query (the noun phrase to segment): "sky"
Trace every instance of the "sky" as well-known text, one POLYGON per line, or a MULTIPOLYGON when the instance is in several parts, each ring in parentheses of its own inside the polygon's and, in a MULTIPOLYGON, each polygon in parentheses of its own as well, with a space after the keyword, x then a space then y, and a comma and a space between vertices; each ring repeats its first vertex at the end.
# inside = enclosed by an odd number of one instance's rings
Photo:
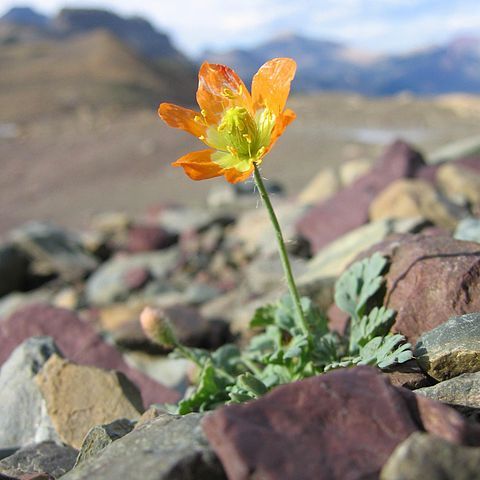
MULTIPOLYGON (((248 47, 283 33, 297 33, 317 38, 341 41, 356 47, 382 53, 396 53, 446 42, 457 36, 480 34, 480 0, 141 0, 137 1, 127 0, 27 0, 28 4, 42 13, 52 15, 62 7, 82 7, 107 8, 123 15, 139 15, 148 19, 157 27, 170 35, 174 44, 188 54, 197 55, 206 49, 225 50, 235 47, 248 47)), ((0 15, 13 6, 25 6, 25 0, 0 0, 0 15)))

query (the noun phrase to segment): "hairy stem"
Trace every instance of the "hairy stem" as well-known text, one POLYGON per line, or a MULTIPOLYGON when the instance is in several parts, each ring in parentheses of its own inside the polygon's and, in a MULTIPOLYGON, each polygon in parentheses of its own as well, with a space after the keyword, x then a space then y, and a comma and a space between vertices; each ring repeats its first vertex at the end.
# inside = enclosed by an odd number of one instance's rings
POLYGON ((309 336, 309 331, 302 307, 299 293, 293 277, 291 266, 280 226, 261 176, 260 172, 256 163, 254 161, 254 179, 263 202, 268 212, 272 224, 275 231, 279 252, 283 268, 287 281, 290 294, 294 303, 295 308, 299 323, 305 335, 309 336))

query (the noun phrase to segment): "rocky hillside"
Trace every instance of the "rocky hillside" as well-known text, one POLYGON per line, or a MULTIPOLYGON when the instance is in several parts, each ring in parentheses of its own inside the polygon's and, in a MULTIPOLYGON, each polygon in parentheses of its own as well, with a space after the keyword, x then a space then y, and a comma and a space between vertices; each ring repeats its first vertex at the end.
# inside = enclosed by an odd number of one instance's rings
MULTIPOLYGON (((309 327, 328 318, 325 331, 311 329, 312 341, 327 348, 323 352, 333 358, 348 346, 343 343, 358 321, 334 295, 337 279, 354 260, 364 259, 358 293, 349 298, 354 302, 376 283, 368 301, 392 310, 390 341, 400 335, 411 354, 407 362, 392 360, 387 369, 375 362, 380 349, 359 345, 364 365, 337 364, 335 370, 261 391, 250 375, 243 377, 244 397, 226 406, 207 393, 222 391, 233 368, 255 373, 265 361, 271 362, 271 376, 285 370, 285 359, 293 371, 300 361, 305 342, 289 349, 289 357, 269 352, 292 339, 286 334, 269 343, 267 334, 277 323, 266 323, 269 311, 279 312, 274 321, 294 334, 289 311, 275 309, 286 288, 272 230, 265 210, 256 207, 257 195, 227 185, 210 199, 209 209, 166 205, 137 216, 107 213, 97 216, 85 231, 67 231, 48 223, 29 223, 10 232, 0 248, 0 473, 8 478, 61 478, 68 480, 146 479, 247 480, 254 477, 287 480, 399 479, 477 479, 480 456, 480 243, 480 156, 470 155, 432 164, 405 142, 396 141, 367 170, 361 161, 339 170, 341 181, 333 189, 331 172, 323 169, 296 198, 284 198, 278 185, 267 182, 286 236, 299 288, 324 315, 309 318, 309 327), (139 317, 145 306, 154 307, 161 334, 168 323, 184 346, 193 348, 190 360, 166 356, 172 345, 154 343, 140 326, 139 317), (183 395, 193 399, 191 384, 205 395, 195 399, 214 408, 209 414, 198 408, 187 416, 168 413, 183 395), (236 352, 248 345, 264 353, 249 363, 234 362, 236 352), (375 252, 383 267, 373 277, 367 259, 375 252), (255 331, 249 323, 258 307, 268 306, 256 315, 255 331), (220 364, 223 377, 211 377, 220 364)), ((369 312, 363 336, 380 314, 378 308, 369 312)), ((361 268, 349 279, 357 281, 361 268)))
POLYGON ((108 107, 116 109, 135 108, 149 108, 155 112, 160 99, 166 98, 183 103, 187 102, 193 94, 196 81, 192 70, 185 67, 154 64, 128 48, 116 37, 104 30, 97 30, 60 41, 53 39, 46 39, 33 42, 22 42, 0 46, 0 63, 3 67, 0 82, 0 97, 2 104, 0 122, 20 122, 46 116, 75 113, 80 110, 100 111, 108 107))

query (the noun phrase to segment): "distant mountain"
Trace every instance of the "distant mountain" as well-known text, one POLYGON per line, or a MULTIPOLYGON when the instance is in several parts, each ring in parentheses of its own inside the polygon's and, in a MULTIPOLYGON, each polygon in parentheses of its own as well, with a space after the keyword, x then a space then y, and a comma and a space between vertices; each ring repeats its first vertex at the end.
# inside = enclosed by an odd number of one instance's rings
POLYGON ((104 30, 117 37, 137 53, 151 60, 166 60, 187 65, 192 65, 185 55, 175 48, 166 34, 158 31, 146 20, 138 17, 124 18, 109 11, 97 9, 63 9, 52 19, 39 14, 30 8, 21 8, 15 7, 0 18, 0 43, 10 43, 30 41, 40 38, 53 39, 63 39, 98 30, 104 30))
POLYGON ((13 7, 0 19, 2 21, 19 25, 24 25, 42 27, 46 26, 50 20, 47 16, 40 14, 29 7, 13 7))
POLYGON ((388 95, 408 91, 416 94, 427 95, 456 92, 480 93, 480 38, 469 38, 457 39, 446 45, 408 53, 403 55, 387 56, 374 55, 369 52, 354 49, 339 43, 308 38, 297 35, 283 35, 250 49, 239 49, 226 52, 205 52, 202 58, 214 62, 232 65, 244 78, 251 78, 259 66, 268 59, 279 56, 288 56, 297 60, 298 68, 295 84, 295 89, 305 91, 328 90, 352 91, 369 95, 388 95))

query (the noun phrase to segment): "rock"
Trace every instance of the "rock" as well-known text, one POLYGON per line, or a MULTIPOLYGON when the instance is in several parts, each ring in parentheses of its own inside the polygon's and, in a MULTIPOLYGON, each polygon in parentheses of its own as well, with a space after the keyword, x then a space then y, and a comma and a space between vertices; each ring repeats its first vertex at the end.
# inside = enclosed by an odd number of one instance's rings
POLYGON ((78 290, 73 287, 66 287, 56 293, 52 300, 52 304, 57 307, 71 310, 75 310, 79 306, 80 298, 78 290))
POLYGON ((433 386, 417 389, 415 393, 421 394, 431 399, 446 403, 452 406, 459 407, 459 411, 470 409, 480 409, 480 371, 473 373, 466 373, 455 377, 449 380, 443 381, 433 386))
POLYGON ((179 260, 179 254, 176 246, 171 248, 156 252, 139 253, 127 256, 118 256, 106 262, 97 269, 89 278, 87 282, 85 291, 87 300, 90 304, 98 306, 110 304, 127 298, 131 290, 129 285, 127 273, 133 269, 147 269, 156 281, 165 281, 166 277, 175 267, 179 260))
POLYGON ((16 346, 31 336, 40 335, 47 335, 52 336, 62 353, 69 359, 77 363, 108 369, 113 369, 122 372, 140 388, 145 405, 156 402, 163 403, 175 402, 178 398, 178 394, 154 381, 140 372, 128 366, 123 359, 121 354, 113 347, 104 342, 92 326, 78 317, 74 312, 45 305, 37 304, 18 311, 4 320, 0 321, 0 365, 4 362, 16 346))
POLYGON ((11 315, 17 311, 26 307, 41 303, 50 304, 52 301, 52 292, 46 289, 39 288, 35 290, 23 293, 14 292, 4 296, 0 300, 0 320, 11 315))
POLYGON ((449 210, 448 205, 442 199, 432 185, 425 180, 415 179, 400 179, 393 182, 378 194, 370 205, 370 217, 372 221, 388 218, 397 218, 395 219, 420 217, 431 221, 434 224, 453 231, 458 221, 449 210))
POLYGON ((417 480, 421 479, 436 480, 480 480, 480 449, 456 445, 426 433, 416 432, 398 446, 381 471, 380 480, 417 480))
POLYGON ((441 166, 438 170, 437 175, 437 183, 440 188, 448 197, 457 202, 464 200, 474 206, 480 207, 480 173, 463 167, 454 163, 450 163, 441 166))
POLYGON ((310 243, 311 250, 314 254, 328 244, 342 235, 368 222, 370 202, 390 183, 400 178, 412 178, 425 164, 420 154, 401 141, 397 141, 390 146, 376 165, 366 174, 349 186, 344 188, 331 198, 309 210, 299 221, 297 225, 297 233, 310 243))
POLYGON ((18 447, 47 440, 59 441, 60 439, 46 411, 46 404, 34 380, 35 376, 49 359, 51 355, 59 353, 58 349, 50 337, 34 337, 26 340, 15 349, 0 369, 0 448, 18 447))
POLYGON ((18 249, 11 245, 6 244, 4 245, 0 245, 0 297, 9 293, 20 290, 23 290, 26 286, 28 267, 28 261, 25 255, 21 253, 18 249))
POLYGON ((164 249, 176 243, 178 236, 172 234, 165 229, 157 225, 134 225, 129 229, 128 234, 127 247, 130 252, 134 253, 164 249))
POLYGON ((480 219, 468 217, 461 220, 458 224, 454 234, 454 238, 460 240, 475 242, 480 243, 480 219))
POLYGON ((396 233, 407 233, 420 230, 425 224, 425 220, 421 218, 411 218, 407 219, 384 219, 372 222, 347 233, 320 250, 307 264, 307 272, 297 280, 299 284, 308 283, 318 278, 329 277, 338 277, 355 259, 361 252, 369 248, 383 240, 389 235, 396 233))
POLYGON ((236 194, 235 190, 231 184, 224 183, 226 184, 216 185, 212 187, 208 194, 206 201, 208 206, 212 208, 220 208, 233 205, 238 198, 236 194))
POLYGON ((125 212, 104 212, 96 215, 90 221, 92 229, 108 236, 114 236, 120 234, 125 235, 131 223, 130 217, 125 212))
POLYGON ((452 318, 430 331, 421 335, 415 348, 415 357, 424 370, 431 376, 440 381, 457 376, 463 373, 480 371, 480 313, 472 313, 452 318))
POLYGON ((84 249, 79 238, 72 233, 48 224, 36 222, 31 222, 18 229, 11 232, 10 239, 15 246, 31 260, 30 268, 34 274, 42 276, 57 275, 66 281, 75 281, 81 279, 97 267, 98 261, 84 249))
POLYGON ((480 310, 480 249, 477 243, 459 241, 443 235, 408 235, 385 242, 362 254, 368 256, 375 250, 391 257, 391 265, 386 277, 386 288, 385 305, 397 312, 393 330, 406 336, 409 342, 415 344, 420 335, 444 323, 451 317, 480 310))
POLYGON ((138 419, 143 410, 143 406, 140 394, 136 387, 120 372, 110 371, 105 371, 95 367, 76 365, 54 354, 49 359, 37 375, 35 380, 45 400, 47 411, 62 441, 78 449, 88 431, 95 425, 108 423, 120 418, 138 419))
POLYGON ((46 441, 41 443, 27 446, 17 451, 16 453, 0 462, 0 473, 16 477, 31 474, 36 474, 45 473, 50 475, 55 478, 60 477, 73 468, 78 451, 67 445, 60 445, 52 441, 46 441))
POLYGON ((125 272, 122 279, 125 286, 128 291, 132 291, 139 290, 147 284, 151 278, 150 272, 147 268, 143 267, 133 267, 125 272))
POLYGON ((161 227, 174 234, 180 234, 184 232, 193 230, 195 231, 206 227, 213 223, 215 219, 212 213, 205 209, 185 207, 169 207, 163 209, 160 211, 156 220, 161 227))
POLYGON ((410 390, 416 390, 425 387, 429 387, 435 383, 435 380, 430 377, 422 372, 416 371, 406 372, 398 371, 386 372, 390 382, 393 386, 402 387, 406 388, 410 390))
MULTIPOLYGON (((251 292, 256 295, 265 294, 275 289, 283 288, 287 290, 287 284, 282 264, 277 252, 272 255, 259 255, 244 269, 245 280, 251 292)), ((296 278, 300 277, 305 271, 305 260, 295 257, 291 257, 290 260, 293 275, 296 278)))
POLYGON ((106 447, 98 456, 84 462, 64 476, 61 480, 91 480, 98 477, 104 480, 130 479, 155 480, 181 480, 185 479, 206 480, 227 480, 222 467, 213 453, 202 433, 200 425, 202 414, 190 414, 182 417, 170 415, 162 415, 136 428, 130 433, 106 447))
POLYGON ((326 200, 336 193, 340 188, 340 182, 338 176, 333 168, 326 169, 323 169, 317 174, 315 176, 300 193, 297 198, 298 202, 303 205, 312 205, 320 203, 326 200))
POLYGON ((359 158, 344 162, 340 165, 339 174, 342 186, 347 186, 351 184, 356 180, 369 172, 372 168, 372 164, 371 160, 359 158))
POLYGON ((96 425, 90 429, 83 440, 81 447, 75 462, 75 467, 86 460, 96 456, 105 448, 112 443, 132 431, 135 425, 135 423, 127 419, 119 419, 111 423, 103 425, 96 425))
MULTIPOLYGON (((254 254, 260 252, 265 255, 276 254, 277 248, 275 233, 267 213, 262 207, 262 209, 250 210, 241 215, 230 233, 230 237, 244 244, 245 250, 250 254, 254 254)), ((273 199, 274 208, 283 233, 284 238, 287 243, 291 242, 295 237, 295 225, 305 210, 304 206, 295 204, 290 201, 273 199)))
POLYGON ((128 364, 139 370, 160 383, 179 392, 183 395, 189 385, 188 376, 189 361, 181 358, 172 358, 162 355, 154 355, 141 351, 130 351, 125 353, 124 356, 128 364))
POLYGON ((448 161, 454 160, 454 161, 463 157, 479 153, 480 149, 480 134, 475 136, 469 137, 449 143, 445 145, 428 155, 428 163, 436 164, 448 161))
POLYGON ((382 467, 398 444, 415 432, 423 430, 453 442, 468 445, 480 445, 480 428, 470 425, 451 409, 401 388, 391 386, 382 373, 370 367, 358 367, 350 369, 344 369, 279 387, 257 400, 240 405, 231 405, 218 409, 203 419, 204 432, 221 461, 230 480, 243 480, 257 478, 268 480, 298 479, 335 480, 377 478, 382 467))

